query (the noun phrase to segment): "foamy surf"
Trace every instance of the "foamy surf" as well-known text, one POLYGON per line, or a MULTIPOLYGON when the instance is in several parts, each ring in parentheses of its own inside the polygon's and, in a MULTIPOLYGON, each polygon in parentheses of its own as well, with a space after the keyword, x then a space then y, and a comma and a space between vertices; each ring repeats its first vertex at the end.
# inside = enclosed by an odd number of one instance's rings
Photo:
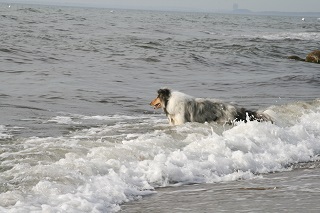
POLYGON ((4 125, 0 125, 0 140, 3 139, 8 139, 12 137, 12 134, 9 133, 7 129, 4 125))
MULTIPOLYGON (((277 118, 275 123, 267 122, 239 122, 232 126, 227 125, 188 123, 184 125, 172 127, 168 125, 164 115, 153 114, 140 116, 115 115, 111 116, 92 116, 74 115, 53 117, 47 122, 55 122, 61 125, 77 124, 89 120, 105 121, 104 125, 74 131, 60 137, 54 137, 17 139, 11 144, 6 144, 6 151, 1 153, 1 180, 0 211, 25 212, 115 212, 120 210, 122 203, 142 198, 146 195, 156 193, 158 187, 198 183, 210 183, 259 177, 265 173, 287 171, 291 169, 295 164, 303 162, 311 162, 319 160, 320 146, 320 101, 316 100, 310 103, 302 102, 294 103, 283 106, 270 107, 267 111, 277 118)), ((7 135, 5 127, 1 126, 1 133, 7 135)), ((10 137, 5 135, 1 139, 10 137)))

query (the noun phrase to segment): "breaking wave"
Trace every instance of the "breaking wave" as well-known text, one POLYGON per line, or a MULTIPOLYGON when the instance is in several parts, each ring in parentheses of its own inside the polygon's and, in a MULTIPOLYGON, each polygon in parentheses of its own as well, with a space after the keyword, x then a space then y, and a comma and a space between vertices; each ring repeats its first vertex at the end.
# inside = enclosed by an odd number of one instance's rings
MULTIPOLYGON (((70 124, 76 125, 87 120, 105 121, 104 125, 76 130, 65 136, 40 138, 34 137, 19 139, 5 145, 7 150, 1 153, 1 168, 2 172, 0 202, 2 212, 10 209, 18 211, 64 211, 73 212, 100 211, 114 212, 119 210, 122 203, 141 198, 145 195, 156 193, 158 187, 198 183, 209 183, 252 178, 265 173, 286 171, 292 169, 297 164, 303 162, 313 162, 319 160, 320 148, 320 100, 309 102, 299 102, 287 105, 270 107, 267 111, 277 118, 275 124, 260 122, 240 122, 232 126, 223 126, 215 124, 188 123, 184 125, 173 127, 168 125, 164 116, 155 114, 140 116, 117 115, 111 116, 86 116, 80 115, 60 116, 52 118, 47 122, 55 122, 61 125, 70 124)), ((0 130, 4 132, 4 126, 0 130)))

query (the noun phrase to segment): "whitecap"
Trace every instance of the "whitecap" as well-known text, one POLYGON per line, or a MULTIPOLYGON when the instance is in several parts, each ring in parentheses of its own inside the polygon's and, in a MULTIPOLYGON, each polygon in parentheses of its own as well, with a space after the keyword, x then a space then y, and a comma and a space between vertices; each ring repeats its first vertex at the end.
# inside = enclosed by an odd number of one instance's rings
POLYGON ((81 124, 81 122, 79 121, 74 121, 72 117, 64 116, 58 116, 54 117, 47 121, 50 122, 61 124, 81 124))
POLYGON ((9 139, 13 137, 14 136, 10 133, 9 132, 7 128, 3 125, 0 125, 0 140, 3 139, 9 139))

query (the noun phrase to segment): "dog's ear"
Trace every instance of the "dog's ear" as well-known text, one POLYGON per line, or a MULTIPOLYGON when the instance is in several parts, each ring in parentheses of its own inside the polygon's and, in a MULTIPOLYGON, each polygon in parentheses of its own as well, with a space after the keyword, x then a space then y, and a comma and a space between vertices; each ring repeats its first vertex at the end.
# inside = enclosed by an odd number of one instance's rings
POLYGON ((168 99, 169 98, 171 93, 170 89, 164 88, 166 89, 159 89, 158 92, 158 97, 164 98, 168 99))

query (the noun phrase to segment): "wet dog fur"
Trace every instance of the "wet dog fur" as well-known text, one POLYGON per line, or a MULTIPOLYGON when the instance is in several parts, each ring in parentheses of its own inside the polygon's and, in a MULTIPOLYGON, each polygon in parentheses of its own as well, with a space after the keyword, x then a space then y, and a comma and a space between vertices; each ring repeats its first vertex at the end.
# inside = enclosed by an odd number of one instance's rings
POLYGON ((162 108, 164 111, 171 125, 179 125, 183 124, 187 122, 196 122, 203 123, 207 122, 228 123, 230 124, 237 121, 250 121, 254 120, 263 121, 272 121, 269 116, 261 112, 253 111, 230 104, 219 101, 213 99, 195 98, 186 94, 177 91, 173 91, 169 89, 166 88, 158 90, 158 96, 149 104, 156 109, 162 108))

